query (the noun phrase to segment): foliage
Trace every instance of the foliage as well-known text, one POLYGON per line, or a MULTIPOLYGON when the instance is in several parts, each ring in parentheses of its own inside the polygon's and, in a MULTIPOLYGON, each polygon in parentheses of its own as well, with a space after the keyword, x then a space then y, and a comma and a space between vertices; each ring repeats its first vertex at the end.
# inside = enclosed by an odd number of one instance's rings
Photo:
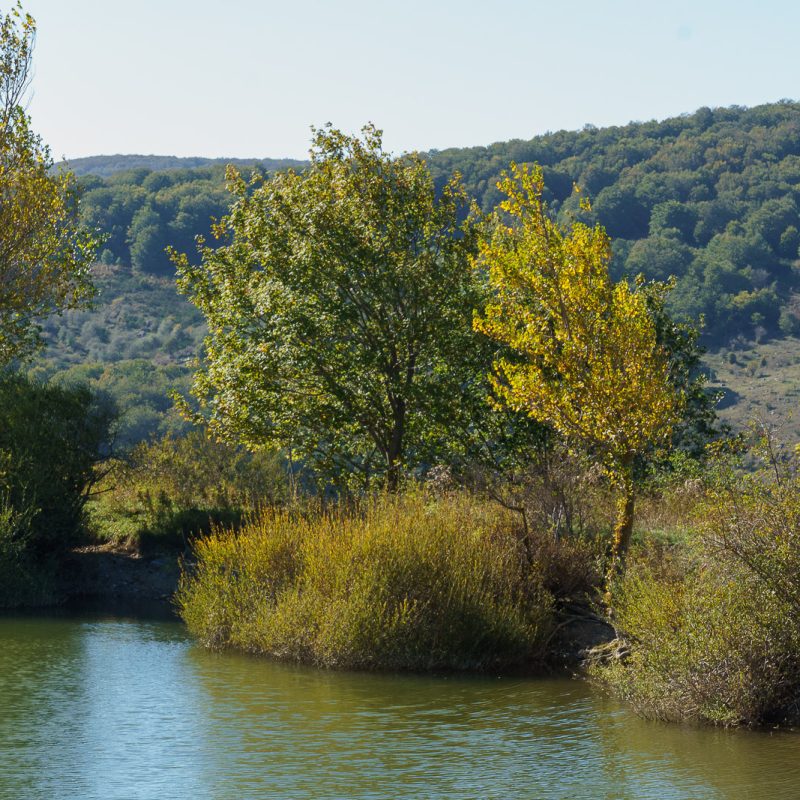
POLYGON ((191 363, 199 351, 206 329, 199 312, 178 296, 173 280, 130 273, 120 268, 96 265, 91 272, 98 291, 94 309, 69 311, 56 320, 44 320, 42 334, 48 348, 31 362, 28 372, 33 377, 65 384, 86 383, 94 391, 111 396, 120 411, 116 448, 126 450, 139 442, 168 433, 184 433, 190 425, 174 411, 169 395, 175 390, 187 395, 191 384, 191 363))
POLYGON ((174 411, 169 395, 173 391, 188 391, 190 384, 190 373, 188 367, 156 365, 145 359, 134 359, 107 364, 90 361, 82 365, 75 365, 65 370, 53 372, 42 366, 29 370, 31 377, 38 379, 49 377, 53 383, 66 386, 86 384, 93 392, 105 397, 119 409, 119 418, 116 426, 115 449, 118 454, 126 453, 138 443, 169 434, 184 434, 191 426, 174 411))
POLYGON ((503 177, 499 187, 507 198, 500 204, 512 224, 496 215, 492 237, 481 242, 479 263, 486 268, 494 296, 475 324, 481 332, 509 346, 516 356, 496 360, 492 383, 500 403, 553 426, 564 438, 578 442, 595 452, 624 494, 612 554, 614 562, 624 559, 633 525, 633 470, 635 458, 653 445, 666 444, 679 417, 680 397, 670 378, 669 353, 657 342, 657 331, 644 291, 632 288, 626 280, 615 284, 609 276, 610 242, 603 228, 576 223, 565 233, 548 215, 543 200, 542 170, 512 167, 512 174, 503 177))
POLYGON ((151 173, 168 171, 180 175, 202 169, 209 170, 215 167, 223 170, 228 164, 233 164, 242 169, 257 168, 267 172, 272 172, 289 168, 302 168, 305 162, 293 159, 250 159, 228 158, 184 157, 171 156, 118 154, 109 156, 91 156, 71 159, 68 164, 69 168, 75 175, 108 178, 124 173, 126 177, 146 175, 151 173))
POLYGON ((0 379, 0 497, 15 519, 25 519, 25 547, 36 559, 62 552, 75 543, 80 534, 84 519, 84 510, 95 476, 95 466, 108 456, 114 412, 113 408, 82 387, 66 388, 33 382, 20 375, 5 373, 0 379))
MULTIPOLYGON (((541 163, 546 183, 545 199, 563 226, 577 218, 589 224, 600 221, 614 238, 611 272, 615 279, 643 274, 651 281, 676 276, 676 286, 665 299, 665 309, 674 321, 705 319, 701 342, 709 348, 728 347, 740 350, 757 337, 765 347, 770 337, 796 335, 800 328, 800 275, 794 238, 800 224, 793 216, 800 201, 800 105, 786 102, 749 108, 738 107, 709 109, 660 122, 636 123, 622 127, 556 133, 477 148, 444 150, 424 156, 439 192, 454 172, 461 172, 465 190, 487 212, 503 198, 494 184, 511 160, 541 163), (574 181, 594 200, 591 210, 581 209, 572 189, 574 181), (625 240, 616 221, 634 213, 641 216, 625 240)), ((59 321, 43 321, 48 350, 43 376, 69 367, 79 361, 119 362, 146 357, 171 370, 196 356, 204 333, 201 316, 152 273, 171 269, 158 248, 167 243, 190 247, 192 234, 210 232, 210 218, 224 216, 229 202, 222 163, 119 156, 75 161, 71 166, 82 175, 81 220, 107 237, 101 259, 112 271, 94 271, 101 292, 95 311, 68 311, 59 321), (131 246, 146 259, 152 256, 132 267, 131 246), (153 236, 147 249, 144 234, 153 236)), ((134 438, 173 428, 173 421, 163 422, 158 405, 149 401, 128 411, 134 438)), ((750 381, 743 371, 730 370, 736 391, 745 382, 747 395, 765 396, 760 410, 781 405, 783 396, 768 396, 771 383, 750 381)), ((698 453, 696 431, 706 424, 700 420, 676 431, 676 444, 698 453)), ((259 161, 259 167, 269 172, 307 164, 259 161)), ((687 390, 687 410, 694 409, 695 390, 687 390)), ((742 401, 734 413, 750 417, 742 401)))
POLYGON ((184 576, 178 599, 182 615, 194 634, 208 647, 232 647, 294 661, 305 661, 328 667, 380 669, 490 669, 542 662, 551 626, 551 597, 542 589, 536 568, 530 568, 512 516, 466 496, 441 498, 434 502, 419 493, 378 498, 359 510, 333 509, 309 515, 275 511, 264 514, 240 533, 220 532, 196 543, 197 570, 184 576))
MULTIPOLYGON (((85 191, 81 214, 85 224, 98 228, 107 234, 101 259, 105 264, 130 266, 143 274, 173 276, 173 268, 166 251, 167 245, 183 251, 193 248, 196 235, 211 236, 213 220, 220 217, 228 210, 229 196, 225 189, 225 166, 228 162, 207 160, 209 165, 191 169, 162 167, 156 158, 148 162, 160 169, 156 171, 141 167, 114 174, 104 181, 94 176, 84 177, 80 182, 85 191)), ((301 165, 302 162, 284 161, 249 162, 242 160, 231 160, 244 168, 249 167, 262 171, 301 165)), ((91 159, 81 159, 78 164, 93 163, 91 159)))
POLYGON ((166 435, 154 442, 138 444, 127 459, 116 462, 99 486, 98 498, 91 506, 92 529, 98 538, 119 541, 141 548, 160 546, 183 548, 192 536, 209 532, 213 524, 240 524, 247 510, 285 502, 289 489, 285 472, 277 455, 266 451, 250 454, 229 445, 208 439, 202 431, 194 430, 181 437, 166 435))
POLYGON ((601 677, 644 715, 672 721, 691 720, 724 725, 755 725, 786 721, 797 713, 800 679, 796 665, 800 638, 795 625, 786 626, 787 607, 748 575, 732 576, 727 580, 710 580, 703 572, 677 584, 638 570, 632 570, 617 600, 619 623, 634 640, 627 662, 606 667, 601 677))
POLYGON ((34 509, 28 507, 18 511, 6 500, 0 503, 0 608, 11 608, 23 605, 30 606, 42 605, 52 601, 54 594, 53 576, 51 566, 37 563, 33 557, 29 545, 33 532, 31 526, 34 509))
MULTIPOLYGON (((648 280, 665 280, 673 274, 678 282, 668 301, 671 316, 684 320, 705 316, 703 342, 712 347, 725 346, 739 337, 782 336, 800 325, 797 304, 800 276, 797 266, 800 192, 800 104, 784 102, 750 108, 737 107, 708 109, 659 122, 635 123, 625 126, 546 134, 527 141, 514 140, 483 147, 444 150, 424 156, 439 191, 456 171, 463 176, 464 188, 487 213, 502 199, 495 183, 511 161, 542 164, 546 186, 544 197, 563 225, 577 217, 590 224, 601 222, 615 241, 612 275, 617 279, 643 273, 648 280), (593 199, 592 210, 581 209, 571 189, 575 182, 593 199)), ((223 163, 199 164, 194 160, 161 161, 156 157, 128 156, 76 160, 70 166, 83 176, 82 220, 107 235, 105 261, 131 269, 131 247, 138 253, 137 268, 149 273, 172 271, 158 247, 166 242, 186 251, 194 234, 210 232, 210 216, 219 218, 227 212, 223 163)), ((260 168, 272 173, 290 167, 302 170, 304 163, 258 162, 260 168)))
POLYGON ((631 648, 627 660, 600 669, 599 676, 646 715, 673 720, 695 720, 725 725, 754 725, 795 722, 800 718, 800 549, 796 535, 800 527, 800 485, 796 463, 772 460, 772 473, 728 475, 713 486, 699 512, 700 538, 695 549, 682 556, 679 569, 640 565, 627 573, 616 601, 617 624, 631 648))
POLYGON ((23 106, 31 75, 35 22, 17 6, 5 15, 0 14, 0 366, 30 351, 38 344, 38 318, 79 305, 91 295, 91 285, 88 271, 97 243, 96 235, 81 227, 73 177, 68 173, 52 174, 49 150, 32 130, 23 106))
POLYGON ((470 318, 479 296, 468 262, 474 239, 470 220, 459 222, 459 214, 469 206, 457 177, 448 182, 438 197, 425 163, 416 155, 395 159, 383 152, 380 132, 368 125, 359 140, 328 127, 315 133, 310 167, 302 173, 288 172, 248 184, 234 171, 229 175, 234 204, 216 232, 227 241, 216 248, 201 245, 201 264, 192 266, 186 256, 176 256, 180 287, 203 312, 209 327, 204 368, 196 373, 193 393, 206 405, 213 433, 254 446, 279 446, 332 478, 357 474, 366 486, 374 476, 396 488, 404 468, 422 465, 463 418, 462 398, 471 379, 480 380, 470 318))
POLYGON ((696 325, 683 321, 676 321, 668 311, 669 290, 674 287, 673 283, 643 283, 639 281, 637 288, 644 296, 649 314, 655 327, 656 340, 664 349, 669 358, 668 367, 670 384, 680 397, 680 415, 672 428, 671 449, 657 457, 655 453, 648 453, 649 468, 653 471, 674 468, 675 451, 682 464, 686 455, 696 462, 705 461, 708 444, 731 434, 729 427, 718 420, 717 409, 721 394, 718 389, 710 388, 702 359, 706 350, 699 345, 700 330, 696 325))
MULTIPOLYGON (((613 493, 598 466, 590 457, 550 435, 534 446, 530 442, 525 446, 518 446, 499 464, 491 466, 476 460, 457 473, 449 466, 437 466, 426 475, 428 484, 432 489, 449 491, 455 486, 465 487, 519 515, 523 528, 531 532, 531 545, 536 538, 533 532, 543 535, 557 548, 561 545, 567 552, 565 558, 577 557, 572 545, 576 543, 598 543, 605 538, 609 521, 613 516, 613 493)), ((592 556, 586 551, 573 566, 587 576, 597 569, 592 556)), ((590 592, 599 585, 599 581, 588 579, 582 582, 585 590, 590 592)))
POLYGON ((488 213, 502 197, 494 185, 509 162, 542 164, 547 187, 546 198, 563 225, 577 217, 590 224, 600 222, 616 242, 612 272, 616 278, 643 273, 650 280, 663 280, 674 274, 678 284, 668 303, 674 317, 694 319, 705 316, 704 342, 718 347, 738 337, 755 338, 758 326, 768 335, 779 335, 779 310, 795 298, 800 278, 796 265, 800 169, 799 104, 784 101, 755 107, 706 108, 676 118, 600 129, 589 126, 580 131, 560 131, 525 141, 516 140, 483 147, 444 150, 431 155, 428 160, 436 180, 459 170, 468 190, 488 213), (582 187, 593 200, 591 210, 580 209, 578 198, 570 194, 573 182, 582 187))

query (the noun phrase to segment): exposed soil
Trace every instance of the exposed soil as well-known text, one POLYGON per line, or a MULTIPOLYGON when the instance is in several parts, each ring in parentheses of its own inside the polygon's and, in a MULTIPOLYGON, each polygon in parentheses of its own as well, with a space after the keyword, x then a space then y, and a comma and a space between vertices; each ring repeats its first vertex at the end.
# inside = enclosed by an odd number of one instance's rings
POLYGON ((167 607, 171 606, 173 597, 178 585, 180 570, 177 556, 161 554, 149 557, 111 545, 101 545, 77 548, 68 555, 62 570, 61 592, 68 602, 88 598, 98 601, 106 601, 110 604, 129 603, 160 603, 167 607))
POLYGON ((598 652, 603 651, 612 646, 617 639, 617 632, 608 621, 598 616, 590 609, 583 605, 572 605, 562 609, 562 618, 553 643, 553 655, 556 663, 561 663, 567 669, 578 669, 596 661, 598 652))

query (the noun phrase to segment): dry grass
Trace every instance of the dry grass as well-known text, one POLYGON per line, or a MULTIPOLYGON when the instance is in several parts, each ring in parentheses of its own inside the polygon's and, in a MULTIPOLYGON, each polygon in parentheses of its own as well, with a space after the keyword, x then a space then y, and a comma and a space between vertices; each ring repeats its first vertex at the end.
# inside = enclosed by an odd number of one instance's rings
POLYGON ((800 339, 788 337, 759 344, 744 350, 723 350, 704 356, 704 363, 713 370, 714 380, 709 382, 712 387, 726 388, 734 392, 723 403, 719 413, 721 418, 733 426, 735 430, 745 430, 752 420, 767 420, 777 428, 781 439, 789 443, 800 441, 800 414, 796 413, 800 405, 800 339))
POLYGON ((301 515, 285 511, 268 511, 239 533, 221 531, 196 543, 197 569, 184 577, 178 598, 181 613, 193 633, 209 647, 233 647, 282 659, 313 663, 321 666, 374 669, 488 669, 542 663, 552 623, 553 597, 543 586, 543 569, 529 562, 515 516, 494 505, 464 495, 433 498, 418 491, 402 496, 377 498, 359 509, 301 515))

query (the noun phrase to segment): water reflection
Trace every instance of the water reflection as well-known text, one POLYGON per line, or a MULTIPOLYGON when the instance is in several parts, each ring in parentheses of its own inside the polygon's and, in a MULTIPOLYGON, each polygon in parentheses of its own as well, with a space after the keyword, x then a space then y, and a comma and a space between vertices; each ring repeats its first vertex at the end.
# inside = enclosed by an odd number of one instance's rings
POLYGON ((595 701, 596 717, 603 747, 605 768, 614 767, 614 773, 608 773, 609 779, 624 783, 632 797, 724 798, 728 800, 760 800, 764 798, 800 798, 800 735, 794 733, 730 731, 648 722, 632 715, 613 701, 597 697, 595 701), (661 777, 665 774, 671 775, 677 792, 666 793, 661 777))
POLYGON ((192 646, 180 625, 170 621, 137 621, 85 616, 71 619, 0 618, 0 798, 404 798, 671 798, 791 798, 800 779, 800 735, 774 736, 689 729, 644 722, 581 683, 566 681, 345 674, 278 665, 238 655, 206 653, 192 646))

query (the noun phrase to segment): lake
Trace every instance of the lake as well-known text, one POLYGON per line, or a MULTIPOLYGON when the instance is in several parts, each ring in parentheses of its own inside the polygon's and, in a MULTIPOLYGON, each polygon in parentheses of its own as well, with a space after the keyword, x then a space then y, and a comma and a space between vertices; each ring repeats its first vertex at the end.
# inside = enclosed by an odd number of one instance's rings
POLYGON ((194 645, 181 623, 170 619, 138 619, 84 612, 0 617, 0 798, 12 800, 86 800, 270 798, 421 798, 439 800, 550 798, 712 799, 717 798, 775 799, 800 797, 800 734, 705 730, 644 721, 585 683, 573 680, 337 673, 284 665, 230 653, 209 653, 194 645))

